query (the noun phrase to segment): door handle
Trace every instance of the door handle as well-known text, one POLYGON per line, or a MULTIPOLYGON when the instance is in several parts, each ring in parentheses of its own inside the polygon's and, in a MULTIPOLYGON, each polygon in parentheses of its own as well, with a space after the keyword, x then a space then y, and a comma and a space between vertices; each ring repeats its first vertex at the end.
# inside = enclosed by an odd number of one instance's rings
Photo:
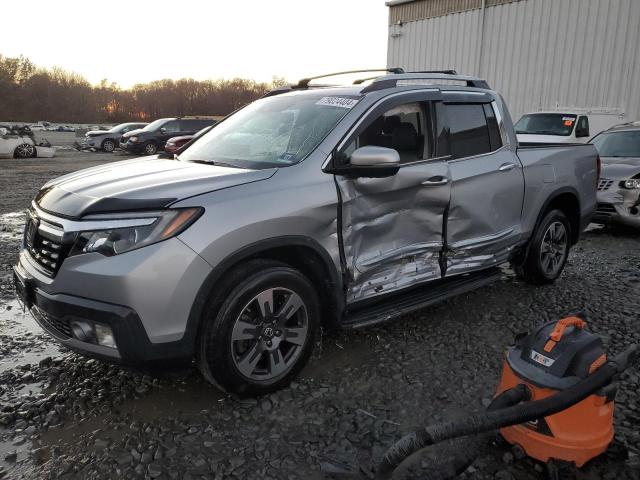
POLYGON ((435 176, 421 182, 422 185, 427 186, 437 186, 446 185, 449 181, 449 179, 445 177, 439 176, 435 176))
POLYGON ((515 163, 505 163, 500 166, 498 170, 503 172, 505 171, 509 171, 517 167, 515 163))

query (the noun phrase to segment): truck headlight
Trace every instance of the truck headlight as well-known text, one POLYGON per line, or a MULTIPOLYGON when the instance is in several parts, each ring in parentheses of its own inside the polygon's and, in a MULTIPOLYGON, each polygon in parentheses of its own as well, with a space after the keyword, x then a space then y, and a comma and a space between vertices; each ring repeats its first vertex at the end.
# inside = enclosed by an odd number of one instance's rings
POLYGON ((140 137, 134 136, 130 137, 129 136, 129 141, 132 141, 130 142, 134 143, 138 142, 139 138, 140 137))
POLYGON ((640 179, 628 179, 623 182, 623 184, 624 188, 629 189, 640 189, 640 179))
POLYGON ((187 208, 185 209, 171 209, 146 215, 146 220, 152 215, 156 218, 152 222, 137 226, 130 226, 122 228, 108 228, 97 230, 79 232, 69 256, 95 252, 107 256, 111 256, 123 253, 171 238, 182 232, 196 220, 204 210, 200 208, 187 208))

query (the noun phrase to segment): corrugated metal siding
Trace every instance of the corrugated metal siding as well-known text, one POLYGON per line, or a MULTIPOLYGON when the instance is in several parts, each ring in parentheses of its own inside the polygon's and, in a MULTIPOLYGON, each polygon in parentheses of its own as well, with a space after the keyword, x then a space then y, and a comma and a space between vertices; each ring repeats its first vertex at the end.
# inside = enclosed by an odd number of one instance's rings
POLYGON ((441 69, 449 68, 486 78, 491 86, 504 95, 515 118, 528 111, 554 107, 603 108, 627 113, 630 120, 640 119, 640 7, 639 0, 524 0, 485 10, 484 29, 481 33, 482 10, 474 10, 390 27, 390 33, 401 33, 396 37, 390 36, 388 47, 388 65, 402 67, 408 70, 441 69))
MULTIPOLYGON (((482 0, 417 0, 412 2, 390 6, 389 18, 390 24, 403 23, 424 19, 426 19, 482 8, 482 0)), ((486 0, 486 6, 498 5, 520 0, 486 0)))

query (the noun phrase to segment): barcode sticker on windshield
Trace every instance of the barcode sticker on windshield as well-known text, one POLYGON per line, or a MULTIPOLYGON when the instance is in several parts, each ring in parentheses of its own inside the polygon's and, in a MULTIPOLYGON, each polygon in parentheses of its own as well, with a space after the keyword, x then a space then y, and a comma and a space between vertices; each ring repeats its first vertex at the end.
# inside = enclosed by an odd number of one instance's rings
POLYGON ((322 105, 338 107, 350 109, 357 103, 356 99, 345 98, 341 97, 322 97, 315 105, 322 105))

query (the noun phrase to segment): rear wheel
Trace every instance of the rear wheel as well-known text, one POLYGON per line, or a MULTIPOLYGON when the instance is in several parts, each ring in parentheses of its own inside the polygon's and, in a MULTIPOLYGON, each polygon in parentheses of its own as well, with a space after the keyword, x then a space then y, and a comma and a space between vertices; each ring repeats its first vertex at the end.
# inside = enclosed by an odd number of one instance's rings
POLYGON ((15 158, 30 158, 34 157, 36 152, 34 146, 29 144, 24 143, 15 148, 14 155, 15 158))
POLYGON ((109 153, 114 151, 115 149, 115 143, 112 139, 107 139, 103 141, 102 146, 102 150, 109 153))
POLYGON ((260 395, 285 387, 296 376, 306 363, 312 351, 316 329, 319 322, 319 302, 313 285, 301 272, 283 263, 266 260, 253 260, 240 266, 228 275, 225 284, 221 287, 219 300, 213 299, 203 321, 199 340, 198 365, 206 379, 225 390, 244 395, 260 395))
POLYGON ((155 143, 154 142, 150 142, 145 145, 144 150, 147 155, 153 155, 157 153, 157 147, 155 143))
POLYGON ((552 210, 546 214, 536 229, 523 262, 515 267, 516 274, 525 281, 537 285, 553 283, 561 274, 566 264, 570 248, 571 229, 570 224, 565 214, 559 210, 552 210))

